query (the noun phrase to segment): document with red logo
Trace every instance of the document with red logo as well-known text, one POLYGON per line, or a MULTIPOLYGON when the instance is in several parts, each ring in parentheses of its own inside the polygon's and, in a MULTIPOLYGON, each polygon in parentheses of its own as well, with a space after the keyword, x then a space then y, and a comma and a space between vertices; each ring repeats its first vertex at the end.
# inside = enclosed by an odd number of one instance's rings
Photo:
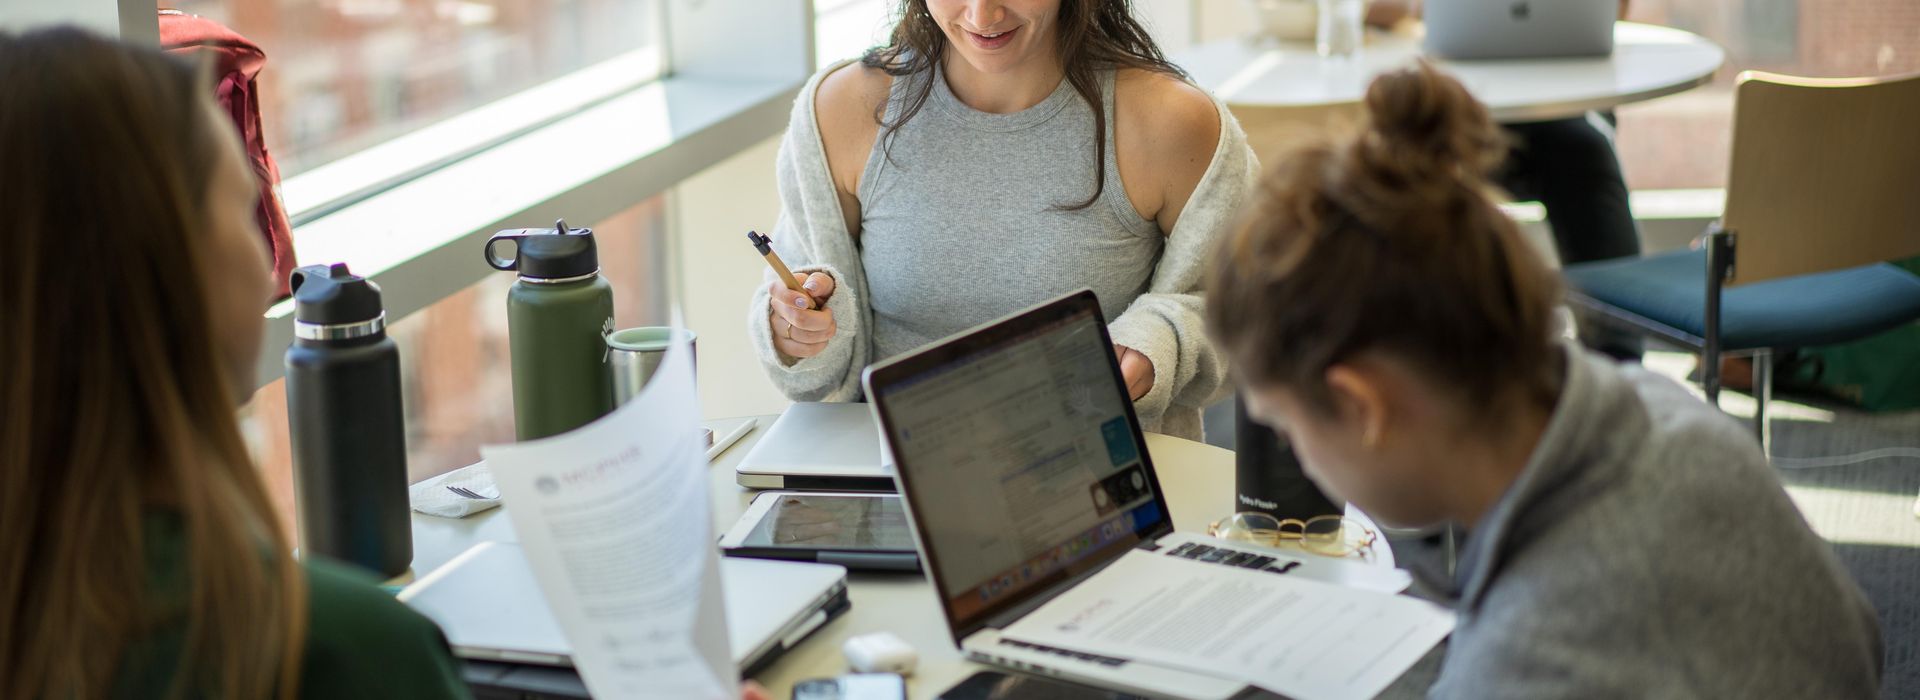
POLYGON ((678 339, 643 392, 601 420, 564 434, 541 440, 482 448, 540 588, 573 649, 572 659, 592 696, 606 698, 719 698, 738 697, 722 598, 690 345, 678 339))
POLYGON ((1070 589, 1002 631, 1003 638, 1074 651, 1142 661, 1232 679, 1301 700, 1373 697, 1381 692, 1451 632, 1455 619, 1450 612, 1419 599, 1345 587, 1318 581, 1158 555, 1135 549, 1083 584, 1070 589))

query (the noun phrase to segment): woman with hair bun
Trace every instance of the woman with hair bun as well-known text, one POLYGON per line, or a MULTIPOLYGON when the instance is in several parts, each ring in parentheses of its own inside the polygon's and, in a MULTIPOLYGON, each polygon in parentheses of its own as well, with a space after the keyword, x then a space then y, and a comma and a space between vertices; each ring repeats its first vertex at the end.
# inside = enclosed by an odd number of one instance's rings
MULTIPOLYGON (((1420 528, 1453 523, 1468 532, 1452 577, 1422 582, 1426 593, 1455 609, 1460 618, 1429 696, 1485 698, 1622 697, 1874 697, 1883 664, 1875 613, 1829 549, 1806 525, 1745 429, 1669 380, 1584 350, 1555 326, 1558 280, 1497 207, 1486 176, 1504 149, 1500 133, 1458 82, 1423 64, 1377 78, 1365 97, 1369 123, 1360 135, 1279 157, 1209 270, 1207 325, 1242 381, 1251 415, 1291 438, 1307 473, 1321 488, 1391 525, 1420 528)), ((1411 542, 1395 551, 1404 561, 1433 556, 1411 542)))

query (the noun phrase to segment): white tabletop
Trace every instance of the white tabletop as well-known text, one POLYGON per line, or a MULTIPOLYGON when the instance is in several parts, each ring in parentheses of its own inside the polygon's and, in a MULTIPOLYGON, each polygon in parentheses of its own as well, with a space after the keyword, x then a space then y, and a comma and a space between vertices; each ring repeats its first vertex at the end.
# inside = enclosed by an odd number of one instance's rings
MULTIPOLYGON (((792 684, 812 678, 831 677, 848 672, 839 646, 849 637, 876 631, 894 632, 915 647, 921 657, 917 672, 908 679, 909 698, 932 698, 985 667, 962 659, 951 638, 934 590, 922 575, 855 573, 849 575, 850 610, 778 659, 756 677, 776 699, 790 697, 792 684)), ((1146 442, 1177 530, 1202 533, 1209 523, 1234 511, 1234 454, 1230 451, 1180 438, 1148 433, 1146 442)), ((483 541, 517 541, 504 507, 460 520, 413 513, 414 556, 413 575, 425 575, 472 546, 483 541)), ((756 420, 759 427, 710 464, 715 532, 727 531, 756 494, 734 483, 734 467, 777 416, 712 420, 705 425, 724 436, 746 420, 756 420)), ((1375 563, 1392 568, 1393 555, 1382 540, 1375 563)))
MULTIPOLYGON (((1666 27, 1622 22, 1615 24, 1615 51, 1608 57, 1557 59, 1523 59, 1438 62, 1488 106, 1495 121, 1510 123, 1563 118, 1680 92, 1707 83, 1724 61, 1724 51, 1696 34, 1666 27)), ((1420 55, 1419 38, 1411 33, 1370 33, 1367 43, 1352 57, 1322 58, 1310 42, 1259 42, 1237 39, 1207 43, 1171 57, 1201 86, 1220 96, 1231 107, 1327 107, 1359 102, 1373 75, 1408 64, 1420 55)))

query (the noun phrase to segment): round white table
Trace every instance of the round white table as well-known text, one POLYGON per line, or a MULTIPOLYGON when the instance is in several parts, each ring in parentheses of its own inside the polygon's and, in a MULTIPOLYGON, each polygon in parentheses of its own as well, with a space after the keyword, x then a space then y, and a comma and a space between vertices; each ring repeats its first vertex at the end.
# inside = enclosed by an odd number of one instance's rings
MULTIPOLYGON (((792 686, 799 681, 848 673, 840 648, 846 638, 870 632, 891 631, 915 647, 921 660, 915 673, 907 678, 909 698, 933 698, 986 666, 963 660, 950 635, 934 590, 922 575, 849 572, 850 610, 780 657, 755 678, 776 698, 790 698, 792 686)), ((1234 511, 1234 453, 1194 441, 1148 433, 1146 442, 1177 530, 1202 533, 1209 523, 1234 511)), ((412 573, 415 578, 435 570, 477 543, 488 541, 518 541, 505 507, 459 520, 413 513, 414 558, 412 573)), ((715 532, 727 531, 757 494, 734 483, 734 467, 778 416, 711 420, 705 426, 724 436, 747 420, 756 420, 759 426, 709 464, 715 532)), ((1391 568, 1395 560, 1383 539, 1377 545, 1373 563, 1391 568)))
MULTIPOLYGON (((1461 80, 1476 97, 1488 106, 1494 121, 1512 123, 1558 119, 1685 91, 1708 82, 1725 59, 1722 49, 1696 34, 1666 27, 1622 22, 1615 24, 1615 51, 1608 57, 1553 59, 1524 59, 1436 62, 1461 80)), ((1174 62, 1189 71, 1197 84, 1215 93, 1239 114, 1240 108, 1324 109, 1357 104, 1374 75, 1410 63, 1421 54, 1419 37, 1409 32, 1373 33, 1354 56, 1321 58, 1310 42, 1257 42, 1237 39, 1207 43, 1173 56, 1174 62)))

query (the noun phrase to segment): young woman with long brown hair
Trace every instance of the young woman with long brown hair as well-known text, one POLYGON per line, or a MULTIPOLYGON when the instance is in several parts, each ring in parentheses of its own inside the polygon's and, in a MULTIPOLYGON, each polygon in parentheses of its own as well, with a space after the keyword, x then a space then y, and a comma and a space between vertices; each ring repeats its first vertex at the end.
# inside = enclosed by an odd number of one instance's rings
POLYGON ((1223 367, 1201 330, 1200 260, 1229 223, 1256 175, 1255 160, 1232 116, 1168 63, 1124 0, 902 0, 891 41, 854 64, 829 66, 808 83, 796 103, 777 167, 783 210, 773 238, 781 256, 803 273, 805 293, 790 291, 771 277, 750 305, 750 331, 773 383, 795 400, 857 400, 861 371, 869 364, 1076 288, 1092 287, 1101 298, 1141 420, 1152 430, 1198 438, 1200 408, 1215 399, 1224 385, 1223 367))
POLYGON ((238 430, 235 408, 248 395, 272 283, 253 212, 257 188, 230 127, 222 124, 200 73, 154 50, 131 48, 69 29, 0 37, 0 339, 0 566, 0 698, 183 697, 464 697, 467 693, 439 630, 358 575, 322 562, 297 563, 238 430))
MULTIPOLYGON (((463 698, 469 694, 440 630, 358 573, 317 558, 297 563, 240 436, 235 410, 251 393, 265 310, 275 289, 254 213, 258 187, 235 134, 213 105, 205 76, 173 57, 63 28, 0 36, 0 292, 0 466, 0 698, 195 697, 256 698, 463 698)), ((742 689, 743 700, 766 700, 765 691, 751 682, 742 689)))
MULTIPOLYGON (((1207 321, 1242 382, 1250 414, 1289 436, 1310 479, 1390 526, 1424 527, 1453 522, 1468 532, 1453 575, 1426 582, 1428 591, 1460 615, 1437 680, 1426 695, 1447 698, 1677 697, 1875 697, 1882 654, 1874 612, 1827 545, 1805 524, 1746 429, 1669 380, 1582 349, 1556 329, 1559 280, 1497 207, 1485 176, 1506 146, 1484 110, 1454 79, 1424 65, 1380 76, 1365 95, 1369 123, 1361 134, 1283 155, 1210 266, 1207 321)), ((1416 541, 1394 547, 1402 564, 1434 557, 1416 541)))

